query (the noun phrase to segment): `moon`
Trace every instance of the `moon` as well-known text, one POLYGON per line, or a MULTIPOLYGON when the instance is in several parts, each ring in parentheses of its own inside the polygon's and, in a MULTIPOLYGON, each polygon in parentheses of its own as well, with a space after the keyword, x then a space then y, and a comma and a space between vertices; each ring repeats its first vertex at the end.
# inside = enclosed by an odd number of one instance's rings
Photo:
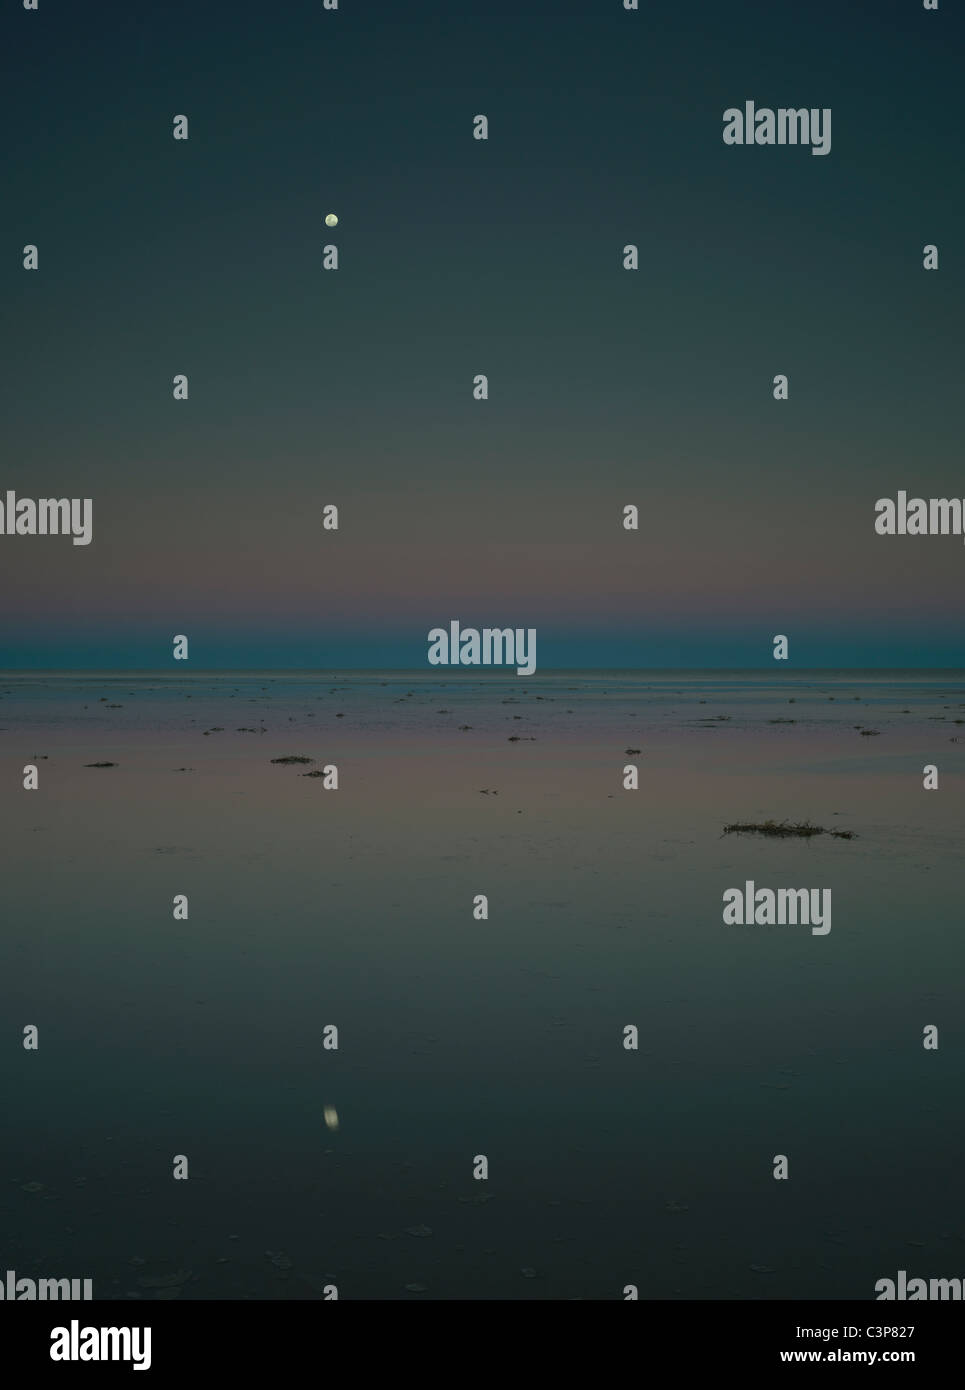
POLYGON ((334 214, 331 213, 325 216, 325 224, 329 227, 333 227, 337 225, 338 217, 334 214))

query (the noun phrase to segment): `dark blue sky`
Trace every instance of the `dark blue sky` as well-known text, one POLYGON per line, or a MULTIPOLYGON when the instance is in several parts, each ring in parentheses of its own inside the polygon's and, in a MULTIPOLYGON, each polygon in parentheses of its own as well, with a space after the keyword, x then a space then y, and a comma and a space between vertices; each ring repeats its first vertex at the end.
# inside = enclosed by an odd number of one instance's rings
POLYGON ((934 15, 915 1, 654 4, 628 14, 620 3, 361 3, 327 14, 318 3, 42 3, 36 15, 8 4, 0 17, 6 165, 2 293, 8 362, 1 382, 4 431, 0 495, 94 498, 94 544, 0 535, 0 666, 153 667, 167 663, 173 634, 188 632, 198 666, 421 666, 429 627, 447 623, 537 627, 543 666, 760 666, 777 631, 792 637, 792 665, 963 665, 961 537, 876 537, 873 502, 904 489, 927 496, 965 496, 961 465, 963 196, 960 173, 962 16, 950 0, 934 15), (832 109, 832 153, 723 145, 722 113, 744 104, 832 109), (922 271, 923 244, 939 244, 940 271, 922 271), (325 504, 340 506, 340 532, 321 530, 325 504), (641 508, 637 534, 619 525, 625 503, 641 508), (321 247, 338 244, 340 270, 322 271, 321 247), (20 268, 25 244, 40 246, 39 272, 20 268), (172 377, 189 375, 189 401, 172 401, 172 377), (789 401, 772 400, 772 377, 789 375, 789 401), (475 374, 489 375, 490 400, 471 399, 475 374), (640 270, 622 270, 624 244, 639 246, 640 270), (472 140, 472 117, 489 116, 490 140, 472 140), (173 116, 189 116, 189 141, 171 139, 173 116))

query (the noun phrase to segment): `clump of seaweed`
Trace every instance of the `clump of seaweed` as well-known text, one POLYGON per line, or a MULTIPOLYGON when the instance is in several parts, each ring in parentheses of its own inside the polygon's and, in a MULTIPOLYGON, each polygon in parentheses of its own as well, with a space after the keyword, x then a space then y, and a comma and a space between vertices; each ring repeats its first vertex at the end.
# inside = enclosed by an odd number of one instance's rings
POLYGON ((854 831, 830 830, 807 822, 793 823, 786 821, 779 822, 769 820, 760 823, 743 822, 733 823, 724 827, 723 834, 757 834, 769 837, 792 837, 809 838, 820 835, 827 834, 835 838, 848 839, 856 838, 854 831))
POLYGON ((308 764, 312 763, 316 760, 308 756, 295 755, 290 755, 270 760, 272 764, 283 764, 287 765, 296 764, 308 764))
POLYGON ((101 761, 84 765, 85 767, 102 768, 117 767, 120 764, 108 761, 101 761))

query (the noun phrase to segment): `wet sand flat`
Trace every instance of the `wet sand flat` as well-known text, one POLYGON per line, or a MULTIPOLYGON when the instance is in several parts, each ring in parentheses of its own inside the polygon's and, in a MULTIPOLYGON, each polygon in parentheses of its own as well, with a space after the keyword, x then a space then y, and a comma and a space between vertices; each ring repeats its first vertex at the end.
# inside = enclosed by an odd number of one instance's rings
POLYGON ((356 1298, 616 1298, 633 1282, 643 1297, 867 1298, 897 1268, 954 1277, 965 1255, 953 1177, 965 1146, 958 1096, 964 1067, 954 1041, 963 962, 956 895, 965 808, 960 794, 965 685, 948 672, 785 679, 703 673, 426 679, 409 673, 224 676, 5 676, 0 682, 4 923, 0 938, 0 1010, 14 1032, 36 1023, 41 1049, 0 1054, 7 1117, 0 1194, 9 1268, 94 1278, 95 1297, 318 1297, 325 1281, 356 1298), (830 888, 833 928, 818 938, 805 926, 723 926, 722 892, 749 879, 762 886, 830 888), (772 840, 722 834, 725 823, 783 818, 853 831, 856 839, 772 840), (40 789, 21 791, 22 767, 37 757, 40 789), (338 791, 302 773, 336 764, 338 791), (173 1155, 189 1157, 190 1181, 171 1180, 173 1155), (940 766, 939 791, 921 789, 925 763, 940 766), (790 1181, 771 1178, 776 1153, 789 1155, 790 1181), (472 1180, 474 1155, 489 1157, 489 1181, 472 1180), (939 1051, 922 1049, 925 1025, 939 1025, 939 1051), (639 791, 623 790, 625 765, 639 767, 639 791), (474 895, 489 896, 488 921, 473 919, 474 895), (339 1051, 323 1049, 323 1028, 338 1025, 339 1051), (623 1049, 625 1025, 638 1027, 639 1051, 623 1049), (173 918, 177 894, 189 898, 188 921, 173 918))

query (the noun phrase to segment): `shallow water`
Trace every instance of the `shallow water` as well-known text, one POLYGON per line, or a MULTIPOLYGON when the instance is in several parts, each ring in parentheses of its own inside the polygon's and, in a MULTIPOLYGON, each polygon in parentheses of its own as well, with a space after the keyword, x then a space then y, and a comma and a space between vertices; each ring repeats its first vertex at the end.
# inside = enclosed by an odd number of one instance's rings
POLYGON ((157 1296, 145 1279, 181 1271, 181 1298, 317 1298, 328 1281, 346 1298, 619 1298, 629 1282, 645 1297, 872 1299, 877 1278, 962 1276, 965 1239, 955 1177, 965 1155, 962 1052, 956 1041, 963 964, 956 885, 962 845, 965 682, 960 673, 713 673, 405 674, 401 673, 0 676, 0 822, 5 844, 0 1006, 10 1044, 0 1051, 5 1118, 0 1185, 5 1267, 38 1277, 93 1277, 95 1297, 157 1296), (722 893, 750 879, 759 886, 830 888, 834 910, 826 937, 799 926, 723 926, 722 893), (725 823, 789 818, 854 831, 855 840, 722 836, 725 823), (294 753, 339 766, 339 791, 271 759, 294 753), (40 789, 22 791, 22 767, 37 759, 40 789), (16 1044, 26 1024, 40 1027, 39 1052, 16 1044), (922 790, 922 768, 939 765, 939 791, 922 790), (640 767, 640 790, 622 790, 625 764, 640 767), (774 1154, 789 1156, 789 1181, 772 1179, 774 1154), (489 895, 489 921, 473 920, 473 896, 489 895), (189 1181, 171 1179, 176 1154, 189 1157, 189 1181), (173 920, 174 895, 188 895, 189 921, 173 920), (939 1026, 939 1051, 922 1049, 925 1025, 939 1026), (338 1024, 339 1051, 323 1050, 323 1028, 338 1024), (623 1049, 625 1025, 639 1028, 639 1051, 623 1049), (488 1182, 472 1179, 477 1154, 489 1158, 488 1182))

